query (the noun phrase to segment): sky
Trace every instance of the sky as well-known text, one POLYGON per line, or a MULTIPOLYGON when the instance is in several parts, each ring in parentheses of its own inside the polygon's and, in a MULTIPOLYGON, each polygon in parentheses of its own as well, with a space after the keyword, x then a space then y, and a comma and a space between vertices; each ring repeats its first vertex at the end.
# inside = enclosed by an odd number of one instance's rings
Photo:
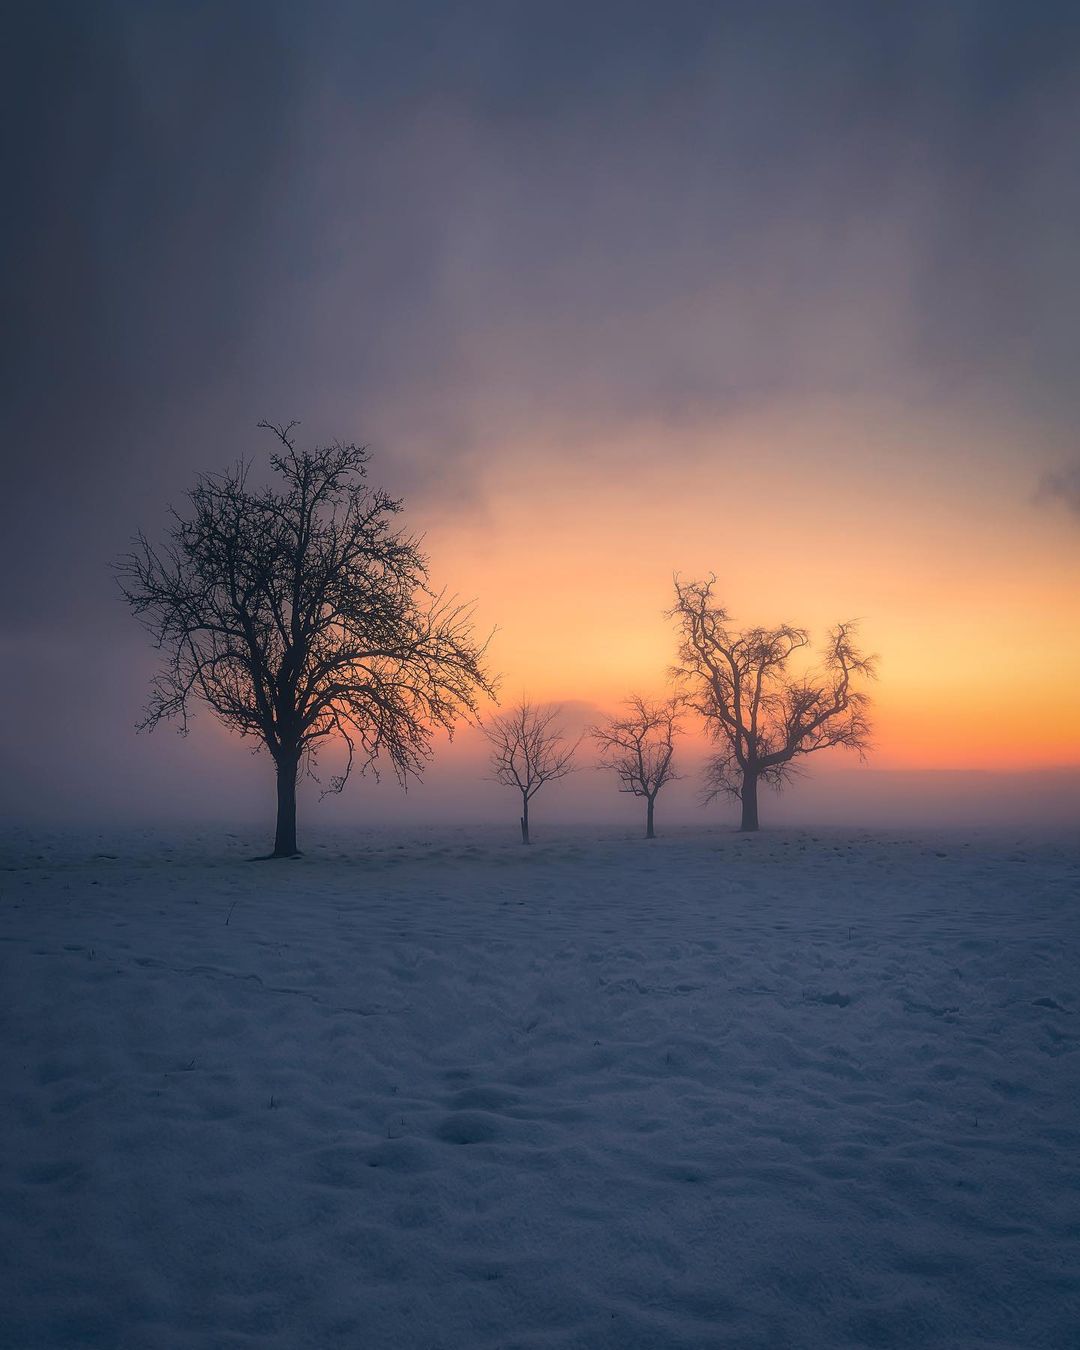
MULTIPOLYGON (((1074 809, 1080 772, 1080 309, 1075 302, 1080 273, 1080 9, 1071 3, 651 3, 351 4, 43 3, 8 16, 1 133, 5 160, 3 422, 1 807, 9 819, 255 812, 271 797, 270 769, 209 725, 188 738, 135 736, 154 656, 118 597, 108 565, 139 527, 154 535, 198 473, 271 451, 257 421, 299 419, 302 443, 352 439, 372 447, 372 479, 405 496, 408 522, 425 535, 435 581, 476 600, 505 696, 564 702, 576 729, 632 691, 660 693, 674 654, 670 578, 713 573, 736 622, 804 624, 820 635, 835 619, 860 618, 865 645, 880 655, 874 752, 864 771, 832 761, 782 809, 865 819, 876 791, 882 818, 955 808, 959 772, 971 814, 1074 809)), ((495 807, 474 736, 464 734, 405 808, 391 783, 322 808, 340 818, 495 807)), ((581 776, 562 809, 585 814, 611 788, 581 776)))

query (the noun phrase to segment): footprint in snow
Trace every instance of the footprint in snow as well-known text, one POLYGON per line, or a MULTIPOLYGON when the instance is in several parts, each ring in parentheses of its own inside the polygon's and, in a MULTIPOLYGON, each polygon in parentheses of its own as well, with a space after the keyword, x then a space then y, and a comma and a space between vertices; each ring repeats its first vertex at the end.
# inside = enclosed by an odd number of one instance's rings
POLYGON ((446 1117, 435 1130, 436 1136, 443 1142, 460 1145, 488 1142, 496 1138, 499 1133, 498 1123, 492 1116, 476 1111, 460 1111, 446 1117))

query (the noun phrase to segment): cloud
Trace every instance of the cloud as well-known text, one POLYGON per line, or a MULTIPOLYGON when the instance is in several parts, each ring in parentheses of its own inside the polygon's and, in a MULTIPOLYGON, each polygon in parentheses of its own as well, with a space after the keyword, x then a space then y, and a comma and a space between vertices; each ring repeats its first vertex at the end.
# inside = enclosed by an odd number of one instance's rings
MULTIPOLYGON (((257 418, 301 419, 303 444, 342 436, 371 443, 374 477, 435 525, 468 516, 473 535, 494 535, 498 509, 528 480, 590 494, 587 513, 553 502, 535 572, 567 574, 568 520, 626 529, 623 481, 659 483, 649 523, 666 528, 681 558, 687 499, 715 493, 718 519, 806 512, 806 481, 828 483, 841 455, 868 517, 905 481, 942 476, 1009 458, 1010 486, 1080 413, 1074 373, 1080 311, 1068 301, 1080 271, 1073 223, 1080 209, 1073 130, 1080 110, 1080 9, 1066 0, 1045 0, 1035 16, 1011 4, 868 6, 850 0, 734 6, 637 0, 511 5, 250 0, 219 8, 103 0, 96 6, 22 6, 10 34, 11 70, 0 91, 12 162, 0 239, 8 265, 0 289, 9 322, 0 356, 0 429, 6 454, 0 555, 5 633, 16 649, 36 644, 7 748, 41 769, 40 797, 62 776, 75 794, 97 788, 103 725, 124 748, 146 691, 143 649, 106 566, 139 525, 154 533, 197 473, 267 449, 257 418), (101 653, 92 695, 64 693, 88 652, 101 653), (1010 434, 974 437, 986 422, 1010 434)), ((113 779, 168 763, 184 798, 198 758, 160 739, 117 752, 113 779)), ((1080 469, 1048 474, 1042 492, 1080 512, 1080 469)), ((6 790, 19 800, 26 780, 14 773, 6 790)))
POLYGON ((1043 475, 1036 493, 1036 501, 1041 502, 1060 501, 1073 513, 1080 516, 1080 459, 1073 463, 1043 475))

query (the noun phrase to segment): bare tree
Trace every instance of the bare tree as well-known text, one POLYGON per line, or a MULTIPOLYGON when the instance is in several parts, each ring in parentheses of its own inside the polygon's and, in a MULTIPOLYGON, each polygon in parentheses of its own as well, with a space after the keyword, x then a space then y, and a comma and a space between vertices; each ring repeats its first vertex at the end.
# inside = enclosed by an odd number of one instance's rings
POLYGON ((251 486, 249 464, 199 478, 183 515, 174 511, 166 543, 158 548, 142 534, 116 566, 122 592, 165 656, 142 725, 147 730, 174 717, 186 733, 192 700, 202 701, 230 728, 270 750, 277 772, 277 823, 273 857, 296 856, 296 782, 302 766, 313 776, 318 749, 330 737, 339 739, 347 756, 343 771, 330 779, 327 791, 340 792, 357 762, 362 772, 385 755, 403 786, 426 765, 434 725, 452 732, 456 717, 476 714, 478 696, 493 692, 483 661, 486 643, 476 641, 470 609, 429 588, 427 560, 416 540, 394 524, 403 503, 365 484, 369 452, 350 443, 298 452, 288 426, 259 423, 282 443, 270 460, 280 488, 251 486))
POLYGON ((560 706, 536 707, 526 700, 506 713, 494 717, 483 726, 484 733, 492 747, 491 762, 494 782, 519 790, 522 798, 521 832, 523 844, 529 844, 529 803, 546 782, 563 778, 574 770, 573 758, 579 742, 569 746, 561 729, 554 725, 562 710, 560 706))
POLYGON ((731 630, 728 613, 713 601, 714 575, 705 581, 684 583, 675 578, 676 603, 670 612, 680 630, 679 666, 673 671, 687 691, 689 705, 702 715, 720 751, 711 762, 707 776, 708 800, 724 794, 742 801, 741 830, 758 829, 758 782, 779 789, 798 769, 798 758, 837 745, 865 754, 871 742, 867 695, 854 687, 857 679, 874 677, 875 658, 863 655, 855 645, 853 623, 838 623, 829 633, 818 671, 800 676, 789 673, 788 664, 793 653, 810 645, 808 631, 785 625, 772 629, 731 630))
POLYGON ((679 723, 681 704, 677 697, 660 702, 650 702, 635 694, 625 702, 626 714, 610 718, 603 724, 589 729, 600 750, 600 766, 614 771, 620 783, 619 791, 645 798, 647 805, 646 838, 654 839, 654 807, 656 798, 663 785, 681 776, 674 769, 675 740, 681 730, 679 723))

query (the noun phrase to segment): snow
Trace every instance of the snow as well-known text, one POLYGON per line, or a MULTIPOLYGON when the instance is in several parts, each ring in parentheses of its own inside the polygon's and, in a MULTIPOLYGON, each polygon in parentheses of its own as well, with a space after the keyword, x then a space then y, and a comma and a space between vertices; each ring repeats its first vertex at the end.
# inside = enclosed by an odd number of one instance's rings
POLYGON ((1080 1345, 1080 843, 1073 837, 782 830, 748 838, 720 831, 674 832, 652 844, 616 831, 561 830, 523 849, 506 830, 311 835, 303 861, 253 864, 262 835, 42 832, 8 837, 0 879, 3 1096, 0 1108, 0 1345, 15 1347, 498 1347, 1063 1347, 1080 1345))

